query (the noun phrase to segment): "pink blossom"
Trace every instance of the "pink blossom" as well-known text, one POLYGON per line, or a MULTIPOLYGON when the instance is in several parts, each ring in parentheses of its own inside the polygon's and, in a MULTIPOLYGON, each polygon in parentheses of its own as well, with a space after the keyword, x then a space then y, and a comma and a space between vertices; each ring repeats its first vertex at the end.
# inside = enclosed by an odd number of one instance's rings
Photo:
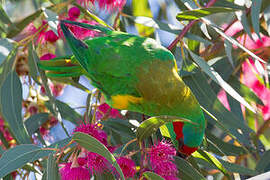
POLYGON ((169 143, 165 141, 162 141, 157 144, 153 146, 152 147, 149 152, 150 162, 153 165, 166 161, 170 161, 173 160, 175 155, 176 155, 176 151, 174 147, 169 143))
POLYGON ((149 151, 148 153, 150 161, 151 166, 153 171, 163 177, 167 180, 173 179, 175 176, 175 179, 178 172, 178 170, 176 166, 173 162, 174 161, 174 157, 176 154, 176 149, 171 146, 173 145, 165 141, 162 141, 157 144, 153 146, 152 147, 149 151))
POLYGON ((152 163, 152 165, 153 171, 163 177, 167 180, 165 177, 171 178, 176 176, 178 172, 177 166, 171 161, 164 161, 166 162, 161 162, 153 165, 152 163))
POLYGON ((109 11, 114 11, 118 10, 120 11, 126 3, 126 0, 95 0, 97 1, 93 0, 77 0, 78 3, 85 6, 88 6, 89 3, 95 4, 96 1, 101 9, 105 9, 109 11))
POLYGON ((71 8, 70 8, 68 12, 68 16, 72 19, 77 19, 80 15, 80 9, 77 7, 73 7, 71 8))
POLYGON ((57 41, 59 38, 52 30, 50 30, 45 33, 45 37, 44 37, 46 41, 53 43, 57 41))
POLYGON ((36 43, 41 43, 42 45, 45 41, 45 32, 48 26, 47 23, 47 21, 43 20, 42 19, 42 23, 37 29, 33 23, 30 23, 25 29, 26 34, 30 36, 31 35, 33 35, 37 33, 36 38, 37 36, 36 40, 36 43))
POLYGON ((99 129, 97 125, 91 124, 81 124, 81 125, 75 128, 74 132, 81 132, 85 133, 94 137, 106 146, 107 146, 108 142, 107 141, 107 135, 103 130, 99 129))
MULTIPOLYGON (((250 57, 247 61, 242 64, 242 69, 243 75, 241 81, 247 86, 252 89, 263 102, 265 106, 258 106, 262 111, 264 119, 266 120, 270 118, 270 90, 261 83, 256 76, 258 72, 254 64, 254 62, 250 57)), ((268 60, 269 55, 270 57, 270 51, 266 48, 270 46, 270 37, 268 37, 260 33, 261 39, 260 41, 259 37, 255 34, 257 33, 252 33, 253 40, 246 34, 243 35, 238 37, 237 40, 247 48, 253 50, 255 50, 255 54, 256 54, 260 57, 265 60, 268 60)), ((225 33, 228 35, 232 36, 239 32, 239 31, 243 30, 243 25, 239 22, 235 22, 225 33)), ((224 94, 223 97, 225 96, 224 94)), ((220 97, 222 100, 221 96, 220 97)))
POLYGON ((97 119, 102 119, 104 115, 108 113, 109 110, 109 116, 107 117, 112 118, 122 118, 122 116, 119 111, 119 110, 112 108, 108 105, 109 104, 104 103, 100 105, 99 104, 98 111, 97 110, 96 114, 97 119))
POLYGON ((222 91, 221 89, 217 96, 219 100, 224 106, 226 108, 230 111, 230 107, 227 97, 225 90, 222 89, 222 91))
POLYGON ((70 162, 71 163, 67 163, 61 164, 65 166, 60 169, 61 180, 90 180, 91 175, 89 171, 89 170, 82 166, 74 167, 72 167, 72 163, 70 162))
POLYGON ((93 175, 95 173, 99 174, 105 171, 106 170, 108 170, 109 166, 110 168, 109 162, 102 156, 96 153, 90 152, 89 152, 87 156, 87 164, 89 168, 93 175))
POLYGON ((48 60, 52 59, 56 57, 57 56, 51 53, 46 53, 48 54, 44 54, 44 55, 40 57, 40 60, 48 60))
MULTIPOLYGON (((88 37, 94 37, 99 35, 99 32, 92 30, 91 30, 77 26, 66 23, 66 26, 69 27, 70 31, 73 32, 74 36, 79 39, 82 40, 83 40, 88 37)), ((99 24, 94 21, 91 21, 83 19, 79 20, 77 20, 77 22, 84 23, 92 25, 96 25, 99 24)), ((63 38, 64 36, 62 31, 59 25, 58 27, 58 32, 59 36, 63 38)), ((72 20, 74 19, 66 18, 68 20, 72 20)))
POLYGON ((121 168, 123 173, 126 178, 131 178, 135 175, 136 171, 136 166, 134 162, 134 161, 129 158, 123 157, 121 157, 117 159, 117 162, 121 168))

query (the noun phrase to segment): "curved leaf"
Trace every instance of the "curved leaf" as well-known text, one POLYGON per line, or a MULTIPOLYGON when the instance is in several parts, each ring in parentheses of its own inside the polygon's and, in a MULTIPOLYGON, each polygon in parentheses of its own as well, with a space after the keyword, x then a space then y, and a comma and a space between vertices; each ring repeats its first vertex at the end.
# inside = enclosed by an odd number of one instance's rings
POLYGON ((29 144, 31 143, 30 138, 23 123, 22 114, 21 116, 22 106, 22 86, 19 78, 15 72, 9 72, 8 76, 4 82, 3 83, 1 89, 1 108, 3 116, 6 122, 8 122, 9 126, 17 141, 21 144, 29 144))
POLYGON ((177 121, 184 122, 193 123, 193 122, 187 119, 181 118, 182 117, 168 116, 155 116, 157 117, 152 117, 142 122, 138 128, 137 129, 136 134, 138 141, 141 141, 146 138, 150 136, 155 132, 159 129, 158 128, 167 123, 177 121))
POLYGON ((199 149, 191 155, 193 156, 193 157, 202 159, 203 160, 214 166, 219 169, 222 173, 228 177, 229 177, 229 176, 227 171, 219 160, 212 155, 205 151, 199 149))
POLYGON ((147 171, 143 173, 142 176, 146 177, 147 180, 164 180, 164 178, 163 178, 157 174, 153 172, 147 171))
POLYGON ((262 2, 262 0, 255 0, 257 1, 252 1, 251 10, 251 19, 253 27, 254 30, 258 37, 260 37, 260 13, 262 2))
POLYGON ((49 152, 51 152, 51 150, 44 150, 40 147, 36 145, 32 145, 28 144, 30 145, 18 145, 13 148, 9 149, 10 150, 5 151, 0 159, 0 178, 3 177, 8 174, 19 168, 20 168, 24 165, 29 162, 32 162, 38 159, 48 155, 49 152))
POLYGON ((53 156, 52 152, 49 156, 48 160, 47 161, 46 177, 46 180, 60 180, 60 175, 58 171, 58 166, 54 157, 53 156))
POLYGON ((264 153, 261 157, 261 158, 257 164, 256 166, 256 170, 259 172, 265 172, 266 168, 270 165, 269 158, 270 160, 270 150, 269 150, 265 152, 264 153))
POLYGON ((26 119, 24 123, 27 130, 29 134, 30 135, 36 132, 42 124, 49 120, 49 114, 47 113, 37 113, 39 114, 35 114, 31 116, 27 119, 26 119))
POLYGON ((188 51, 192 58, 205 73, 213 80, 218 84, 228 93, 234 98, 249 109, 253 112, 255 112, 255 109, 241 96, 225 81, 223 79, 214 69, 210 66, 199 56, 192 52, 193 51, 188 50, 188 51))
POLYGON ((78 143, 81 146, 87 149, 88 151, 96 153, 102 156, 108 160, 116 169, 120 175, 123 180, 125 179, 122 171, 115 158, 105 146, 95 138, 89 135, 82 133, 78 132, 74 133, 74 134, 72 139, 78 143))
MULTIPOLYGON (((203 180, 207 179, 199 172, 187 161, 181 158, 177 157, 175 157, 175 163, 177 166, 180 172, 182 172, 189 176, 189 179, 192 180, 200 180, 205 179, 203 180)), ((182 179, 183 177, 181 177, 181 174, 180 175, 180 176, 182 179)))
POLYGON ((220 7, 211 7, 207 8, 204 8, 191 10, 185 11, 182 12, 177 14, 176 18, 180 21, 187 20, 196 20, 206 16, 214 14, 219 13, 233 12, 239 10, 237 9, 228 8, 220 7))

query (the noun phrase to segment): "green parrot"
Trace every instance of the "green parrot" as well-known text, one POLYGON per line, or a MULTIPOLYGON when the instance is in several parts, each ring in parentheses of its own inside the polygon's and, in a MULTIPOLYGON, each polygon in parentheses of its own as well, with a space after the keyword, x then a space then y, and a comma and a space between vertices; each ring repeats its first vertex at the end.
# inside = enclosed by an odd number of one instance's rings
POLYGON ((178 152, 188 156, 194 152, 202 142, 206 125, 204 115, 195 97, 188 86, 187 87, 179 75, 175 59, 172 53, 164 47, 158 44, 154 39, 142 37, 122 32, 113 31, 101 26, 95 26, 87 24, 64 20, 60 22, 63 33, 74 55, 69 60, 56 58, 49 61, 39 61, 39 67, 47 71, 47 76, 55 78, 62 77, 77 77, 81 75, 85 75, 91 80, 91 84, 97 88, 103 93, 106 102, 112 107, 121 110, 127 110, 141 113, 151 116, 163 116, 161 115, 175 116, 187 119, 193 122, 177 122, 167 123, 166 126, 171 138, 174 138, 178 145, 178 152), (65 24, 71 24, 100 32, 100 36, 88 40, 82 41, 75 37, 65 24))

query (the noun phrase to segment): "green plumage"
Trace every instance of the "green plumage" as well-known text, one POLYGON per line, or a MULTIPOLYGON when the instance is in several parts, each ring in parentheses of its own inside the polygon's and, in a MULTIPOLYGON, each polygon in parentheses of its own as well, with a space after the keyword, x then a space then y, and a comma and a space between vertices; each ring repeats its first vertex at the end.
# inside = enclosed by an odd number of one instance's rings
MULTIPOLYGON (((125 109, 142 113, 147 115, 154 116, 164 115, 177 116, 191 120, 195 124, 187 123, 183 125, 183 141, 186 146, 191 147, 196 147, 200 145, 204 136, 205 124, 205 119, 199 104, 190 90, 178 75, 174 57, 173 54, 154 40, 150 38, 141 37, 121 32, 111 31, 102 27, 72 22, 65 21, 65 23, 77 24, 86 28, 98 30, 106 35, 99 37, 84 41, 77 40, 62 22, 61 27, 69 45, 75 57, 71 60, 72 67, 57 65, 46 65, 41 62, 40 67, 49 71, 51 76, 64 76, 69 74, 80 75, 84 74, 91 79, 91 83, 103 93, 108 104, 115 108, 121 109, 125 109), (56 68, 60 68, 58 72, 56 68)), ((171 127, 168 131, 172 131, 171 127)))

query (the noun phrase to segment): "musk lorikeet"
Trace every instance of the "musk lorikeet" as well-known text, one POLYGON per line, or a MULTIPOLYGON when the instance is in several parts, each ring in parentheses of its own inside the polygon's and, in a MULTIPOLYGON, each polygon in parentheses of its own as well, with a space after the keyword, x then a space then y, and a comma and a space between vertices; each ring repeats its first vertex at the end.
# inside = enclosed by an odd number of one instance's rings
POLYGON ((122 110, 128 110, 142 113, 151 116, 160 116, 164 115, 181 117, 191 121, 194 123, 180 122, 167 123, 166 126, 169 133, 179 145, 178 152, 188 155, 197 150, 203 139, 206 124, 204 116, 199 104, 190 89, 184 83, 178 74, 175 59, 171 52, 157 43, 154 39, 142 37, 122 32, 114 31, 108 29, 104 27, 68 21, 61 21, 61 27, 64 35, 74 55, 68 60, 56 58, 49 61, 39 61, 39 67, 47 71, 47 77, 77 77, 81 75, 87 76, 91 81, 92 85, 98 88, 104 95, 106 102, 114 108, 122 110), (101 36, 88 40, 82 41, 75 38, 66 25, 67 23, 93 30, 100 32, 101 36))

